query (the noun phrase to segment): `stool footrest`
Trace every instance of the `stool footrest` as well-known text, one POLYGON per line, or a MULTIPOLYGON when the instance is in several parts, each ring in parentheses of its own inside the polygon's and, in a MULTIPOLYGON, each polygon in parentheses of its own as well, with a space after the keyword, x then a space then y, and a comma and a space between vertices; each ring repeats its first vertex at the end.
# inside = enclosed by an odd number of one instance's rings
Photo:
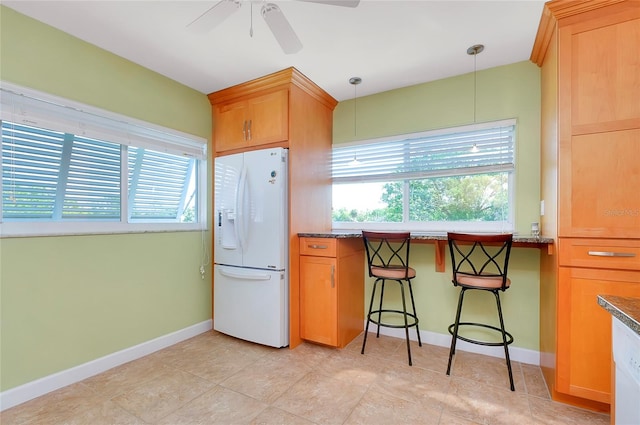
POLYGON ((376 310, 371 311, 368 315, 368 321, 380 326, 392 328, 405 328, 404 323, 400 324, 396 324, 384 323, 375 319, 371 317, 380 313, 391 313, 398 314, 404 316, 406 313, 407 319, 407 327, 417 327, 419 321, 416 315, 400 310, 386 309, 376 310))
MULTIPOLYGON (((504 346, 504 342, 489 342, 467 338, 462 336, 458 332, 457 338, 466 342, 486 346, 504 346)), ((459 328, 463 326, 471 326, 487 328, 488 329, 499 332, 502 336, 502 331, 500 328, 486 324, 470 322, 460 322, 458 325, 459 328)), ((508 332, 504 332, 507 337, 507 345, 511 344, 514 340, 512 335, 508 332)), ((455 324, 451 324, 448 328, 450 334, 453 336, 454 332, 455 324)))

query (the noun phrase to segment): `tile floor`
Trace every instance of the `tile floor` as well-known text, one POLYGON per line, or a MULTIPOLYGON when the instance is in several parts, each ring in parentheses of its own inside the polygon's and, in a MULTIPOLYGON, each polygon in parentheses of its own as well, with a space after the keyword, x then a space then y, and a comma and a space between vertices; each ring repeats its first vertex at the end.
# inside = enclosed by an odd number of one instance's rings
POLYGON ((513 362, 516 391, 510 392, 504 360, 458 351, 450 378, 445 374, 449 349, 428 345, 412 345, 413 367, 407 366, 405 340, 388 337, 368 337, 366 355, 360 355, 362 334, 342 351, 306 343, 294 350, 262 347, 211 331, 2 412, 0 421, 3 425, 18 424, 322 424, 551 424, 564 425, 609 424, 609 416, 550 401, 539 367, 513 362))

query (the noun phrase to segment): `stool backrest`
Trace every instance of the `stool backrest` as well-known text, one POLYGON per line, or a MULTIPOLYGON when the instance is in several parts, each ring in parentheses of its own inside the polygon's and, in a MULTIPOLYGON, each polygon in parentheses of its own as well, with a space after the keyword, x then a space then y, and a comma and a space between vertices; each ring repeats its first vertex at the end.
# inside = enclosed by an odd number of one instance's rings
POLYGON ((494 277, 501 278, 502 284, 500 288, 503 292, 508 287, 507 280, 508 265, 513 238, 513 234, 469 234, 448 232, 447 236, 452 265, 452 282, 456 286, 461 275, 472 276, 478 276, 487 278, 494 277))
POLYGON ((367 256, 368 269, 370 277, 374 276, 372 268, 405 269, 404 279, 408 279, 409 275, 410 232, 376 232, 362 231, 363 239, 367 256))

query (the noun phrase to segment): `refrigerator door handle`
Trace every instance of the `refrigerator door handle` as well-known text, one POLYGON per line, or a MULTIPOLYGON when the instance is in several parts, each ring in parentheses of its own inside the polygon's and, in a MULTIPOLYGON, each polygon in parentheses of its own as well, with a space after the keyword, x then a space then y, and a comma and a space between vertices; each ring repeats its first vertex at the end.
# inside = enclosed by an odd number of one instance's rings
POLYGON ((247 280, 264 281, 272 279, 269 274, 251 274, 235 273, 226 269, 220 269, 220 274, 227 277, 239 279, 247 280))
POLYGON ((243 251, 246 246, 246 220, 247 220, 245 208, 245 199, 248 183, 247 174, 248 172, 246 167, 243 167, 238 185, 238 188, 236 202, 236 236, 243 251))

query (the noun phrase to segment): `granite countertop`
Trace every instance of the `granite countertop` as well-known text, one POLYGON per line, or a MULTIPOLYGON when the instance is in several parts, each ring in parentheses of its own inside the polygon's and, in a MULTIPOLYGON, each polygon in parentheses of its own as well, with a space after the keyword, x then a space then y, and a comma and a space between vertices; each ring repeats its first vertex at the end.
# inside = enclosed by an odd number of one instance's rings
MULTIPOLYGON (((361 231, 351 230, 339 231, 341 230, 335 230, 328 232, 312 232, 306 233, 302 232, 298 233, 298 236, 303 237, 328 238, 359 238, 362 236, 361 231)), ((535 244, 546 245, 554 243, 554 239, 542 236, 538 237, 535 237, 528 235, 519 236, 514 233, 513 241, 520 243, 535 244)), ((411 231, 411 238, 415 240, 422 240, 445 241, 447 240, 446 232, 417 232, 411 231)))
POLYGON ((640 336, 640 298, 605 295, 598 295, 597 300, 598 304, 622 322, 633 331, 640 336))

